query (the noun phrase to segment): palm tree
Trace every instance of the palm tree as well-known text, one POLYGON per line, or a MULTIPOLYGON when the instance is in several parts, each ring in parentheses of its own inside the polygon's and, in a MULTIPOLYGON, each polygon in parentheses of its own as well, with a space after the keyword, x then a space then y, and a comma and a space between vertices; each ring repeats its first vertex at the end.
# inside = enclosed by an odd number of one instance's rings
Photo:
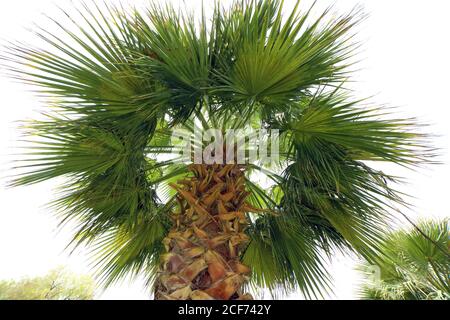
POLYGON ((74 14, 67 13, 68 24, 54 20, 55 29, 36 28, 34 32, 46 45, 42 49, 18 43, 8 44, 4 58, 13 76, 35 87, 48 106, 43 119, 26 123, 24 127, 33 144, 11 185, 28 185, 63 176, 60 194, 53 204, 63 224, 73 220, 78 226, 73 245, 90 245, 98 262, 97 266, 104 284, 108 285, 125 275, 145 274, 157 299, 251 299, 244 291, 250 286, 270 288, 271 292, 301 290, 307 298, 318 297, 331 286, 325 260, 336 250, 356 252, 370 260, 379 254, 379 243, 390 216, 389 207, 404 202, 393 186, 397 178, 368 166, 375 162, 388 162, 412 168, 426 161, 431 152, 415 120, 390 117, 391 110, 371 105, 366 99, 355 99, 345 85, 352 71, 354 53, 358 46, 353 40, 355 27, 364 18, 358 10, 339 16, 331 15, 328 10, 313 20, 310 10, 299 10, 299 3, 286 17, 282 13, 282 3, 276 0, 237 1, 227 10, 217 3, 210 22, 204 12, 198 22, 193 15, 180 13, 171 6, 150 5, 146 10, 126 10, 121 7, 85 5, 74 14), (271 165, 258 162, 239 164, 202 163, 186 164, 169 155, 179 152, 181 146, 171 140, 173 131, 183 129, 191 135, 198 129, 217 128, 222 131, 246 128, 279 130, 279 161, 271 165))
POLYGON ((366 281, 362 287, 360 295, 363 299, 401 300, 450 299, 450 264, 449 241, 449 219, 440 221, 426 221, 418 224, 417 229, 396 231, 388 234, 383 242, 384 259, 378 265, 380 278, 373 281, 366 281))

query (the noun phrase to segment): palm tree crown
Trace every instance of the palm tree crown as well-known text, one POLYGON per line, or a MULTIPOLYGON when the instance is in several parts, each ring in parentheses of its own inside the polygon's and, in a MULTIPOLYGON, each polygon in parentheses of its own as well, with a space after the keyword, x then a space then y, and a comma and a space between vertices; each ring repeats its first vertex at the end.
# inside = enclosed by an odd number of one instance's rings
POLYGON ((73 244, 89 244, 98 260, 98 269, 107 285, 128 274, 145 274, 151 283, 157 275, 161 257, 165 250, 163 243, 173 225, 172 212, 179 206, 178 189, 168 187, 183 177, 192 177, 191 167, 165 155, 180 149, 171 139, 174 130, 182 129, 193 133, 196 127, 228 129, 251 128, 278 129, 280 134, 280 161, 272 166, 255 163, 245 166, 245 188, 248 193, 247 201, 258 213, 246 213, 248 225, 244 233, 250 238, 239 258, 252 269, 251 284, 271 289, 288 291, 298 288, 308 297, 318 296, 330 284, 324 260, 334 249, 355 251, 371 261, 379 254, 379 245, 390 216, 390 206, 405 203, 393 186, 397 178, 369 167, 376 160, 414 168, 431 155, 426 136, 420 133, 414 119, 395 118, 389 109, 373 106, 363 99, 354 99, 344 85, 350 75, 353 55, 358 46, 353 40, 355 27, 363 17, 356 11, 340 16, 332 16, 328 10, 314 20, 310 10, 299 10, 299 3, 289 15, 282 15, 282 3, 276 0, 236 1, 228 10, 217 4, 210 20, 203 14, 198 22, 193 15, 179 13, 170 6, 151 5, 147 10, 126 10, 120 7, 85 5, 74 14, 67 13, 68 24, 54 20, 57 30, 34 29, 34 34, 44 42, 44 47, 36 48, 18 43, 8 44, 3 59, 11 68, 12 75, 35 87, 49 105, 44 119, 23 125, 33 144, 20 166, 22 172, 12 182, 12 186, 27 185, 61 176, 65 177, 58 197, 53 203, 63 222, 76 221, 78 228, 73 244), (261 175, 270 181, 269 186, 259 183, 261 175))
POLYGON ((396 231, 386 235, 382 245, 385 259, 378 265, 379 279, 374 279, 365 283, 361 289, 361 297, 367 299, 398 300, 423 300, 427 299, 446 300, 450 299, 450 278, 449 229, 449 220, 425 221, 418 224, 417 229, 396 231))

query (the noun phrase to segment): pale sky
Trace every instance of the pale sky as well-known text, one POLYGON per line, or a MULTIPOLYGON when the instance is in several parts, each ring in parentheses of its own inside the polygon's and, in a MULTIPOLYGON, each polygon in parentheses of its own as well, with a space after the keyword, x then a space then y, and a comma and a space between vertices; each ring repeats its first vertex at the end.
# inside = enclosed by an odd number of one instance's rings
MULTIPOLYGON (((449 217, 448 200, 448 184, 450 180, 449 126, 450 104, 447 95, 450 89, 450 45, 449 41, 450 23, 450 0, 337 0, 333 1, 319 0, 319 7, 335 3, 335 11, 344 13, 359 3, 370 16, 360 28, 360 38, 364 43, 359 58, 363 61, 358 65, 361 69, 353 79, 357 81, 353 86, 359 96, 363 97, 375 95, 372 101, 398 107, 402 115, 416 117, 429 124, 427 131, 435 136, 435 146, 442 148, 441 164, 418 172, 412 172, 390 166, 383 166, 389 173, 408 177, 409 184, 400 187, 402 191, 414 196, 411 200, 415 208, 407 214, 414 219, 434 217, 449 217)), ((70 237, 70 230, 66 229, 58 232, 57 221, 45 204, 51 200, 56 181, 49 181, 38 185, 5 190, 5 176, 9 176, 11 163, 19 135, 15 122, 35 116, 43 107, 23 85, 14 83, 0 74, 1 105, 0 119, 0 279, 39 275, 59 265, 66 265, 75 272, 86 273, 91 272, 86 253, 78 252, 70 256, 64 249, 70 237)), ((57 19, 62 15, 55 10, 55 3, 64 8, 70 9, 72 0, 12 0, 0 2, 0 38, 34 43, 36 39, 24 28, 31 27, 33 21, 44 27, 48 25, 41 13, 46 13, 57 19)), ((330 297, 336 299, 355 299, 358 277, 354 270, 355 260, 338 256, 330 267, 334 280, 335 295, 330 297)), ((132 282, 126 281, 97 295, 102 299, 147 299, 148 295, 143 288, 141 280, 132 282)), ((185 0, 189 8, 195 10, 200 7, 201 1, 185 0)), ((142 4, 147 1, 130 1, 124 3, 142 4)), ((294 293, 289 298, 300 298, 299 293, 294 293)), ((308 8, 309 0, 304 2, 304 8, 308 8)), ((289 7, 294 1, 285 0, 289 7)), ((177 4, 183 1, 172 0, 177 4)), ((408 224, 401 220, 406 228, 408 224)))

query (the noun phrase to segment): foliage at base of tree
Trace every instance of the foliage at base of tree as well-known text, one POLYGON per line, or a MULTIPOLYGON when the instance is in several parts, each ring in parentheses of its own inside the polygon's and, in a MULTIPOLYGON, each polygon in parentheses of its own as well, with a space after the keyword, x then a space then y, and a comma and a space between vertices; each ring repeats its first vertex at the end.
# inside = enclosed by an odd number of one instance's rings
POLYGON ((50 271, 44 276, 23 279, 18 281, 14 280, 4 280, 0 281, 0 300, 91 300, 94 298, 95 286, 93 279, 89 276, 85 275, 77 275, 61 267, 50 271))

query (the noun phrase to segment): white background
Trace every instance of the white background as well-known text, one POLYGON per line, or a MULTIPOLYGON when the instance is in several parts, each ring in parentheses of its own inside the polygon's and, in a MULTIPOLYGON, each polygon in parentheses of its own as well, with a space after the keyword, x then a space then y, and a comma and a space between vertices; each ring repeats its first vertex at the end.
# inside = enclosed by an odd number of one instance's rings
MULTIPOLYGON (((407 176, 409 184, 400 187, 415 198, 411 200, 415 207, 407 213, 414 219, 430 217, 450 217, 448 208, 450 172, 449 135, 450 48, 449 42, 450 24, 450 0, 373 0, 367 1, 339 0, 333 1, 319 0, 319 8, 334 3, 336 12, 344 13, 359 3, 370 16, 360 29, 359 37, 364 43, 359 57, 363 61, 358 65, 361 69, 354 78, 357 82, 354 86, 360 97, 376 94, 374 100, 380 103, 399 107, 403 114, 416 117, 431 125, 426 130, 435 136, 435 146, 442 148, 440 160, 444 163, 414 173, 387 166, 390 173, 407 176)), ((52 199, 52 189, 56 184, 54 180, 34 186, 11 189, 4 188, 5 181, 18 138, 17 121, 34 117, 43 107, 23 85, 14 83, 0 75, 0 268, 0 278, 18 278, 28 275, 39 275, 58 265, 68 265, 73 271, 85 273, 90 272, 87 256, 83 251, 70 256, 64 249, 71 231, 67 229, 57 232, 57 221, 45 204, 52 199)), ((47 13, 58 20, 62 15, 55 10, 55 3, 70 10, 71 1, 27 0, 0 1, 0 38, 30 42, 36 41, 24 27, 32 27, 32 22, 38 21, 41 26, 53 28, 40 13, 47 13)), ((328 298, 355 299, 358 277, 354 270, 355 260, 338 256, 329 267, 334 277, 335 294, 328 298)), ((146 299, 147 295, 139 280, 132 282, 126 281, 103 292, 99 292, 98 297, 104 299, 146 299)), ((201 1, 185 0, 189 7, 194 9, 200 7, 201 1)), ((303 8, 307 8, 311 1, 304 1, 303 8)), ((122 1, 140 4, 146 1, 122 1)), ((293 1, 286 0, 287 6, 292 6, 293 1)), ((297 293, 288 298, 302 297, 297 293)), ((400 224, 407 226, 403 219, 400 224)), ((210 6, 211 1, 204 1, 210 6)))

